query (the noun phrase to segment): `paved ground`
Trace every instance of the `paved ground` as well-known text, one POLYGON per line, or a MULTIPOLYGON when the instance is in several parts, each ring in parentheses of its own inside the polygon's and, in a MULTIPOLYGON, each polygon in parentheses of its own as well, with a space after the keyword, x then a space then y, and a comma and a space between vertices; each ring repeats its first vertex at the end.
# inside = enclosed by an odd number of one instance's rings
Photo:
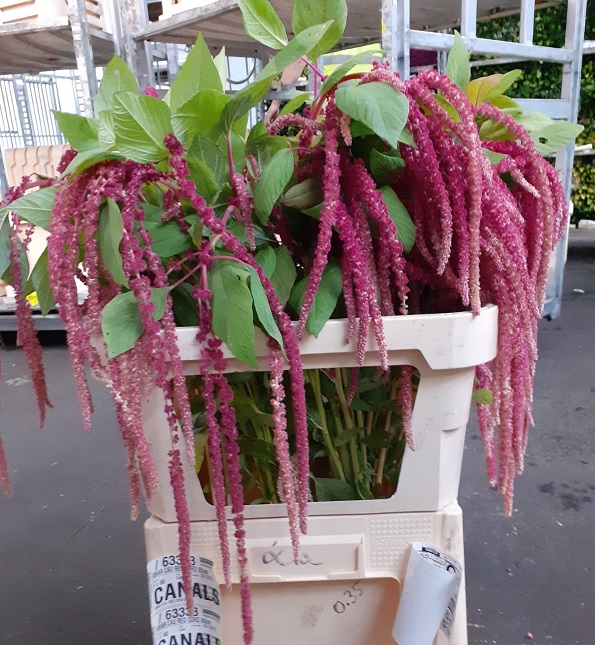
MULTIPOLYGON (((148 645, 150 641, 141 525, 128 522, 127 490, 122 452, 109 397, 98 383, 93 388, 97 411, 92 434, 83 434, 66 353, 60 345, 45 351, 52 397, 57 409, 50 414, 45 430, 37 431, 34 405, 20 352, 6 348, 2 357, 4 376, 2 426, 15 492, 13 500, 0 499, 0 645, 148 645)), ((526 634, 533 633, 532 645, 592 645, 594 641, 595 498, 595 364, 593 346, 595 311, 595 231, 574 231, 569 257, 562 317, 554 322, 542 321, 535 408, 537 426, 530 441, 526 472, 518 481, 514 516, 509 520, 502 516, 499 496, 487 488, 480 443, 474 424, 470 426, 460 499, 465 513, 470 645, 529 645, 526 634)))

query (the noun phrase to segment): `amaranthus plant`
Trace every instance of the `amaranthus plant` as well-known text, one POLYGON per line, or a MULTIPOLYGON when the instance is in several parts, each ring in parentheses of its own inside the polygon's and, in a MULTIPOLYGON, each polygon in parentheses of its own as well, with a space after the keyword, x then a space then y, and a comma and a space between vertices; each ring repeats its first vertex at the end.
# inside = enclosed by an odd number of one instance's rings
MULTIPOLYGON (((163 100, 151 89, 140 96, 135 78, 118 57, 107 66, 91 119, 55 112, 61 130, 72 148, 64 157, 57 178, 27 177, 6 195, 0 214, 0 271, 14 288, 19 334, 33 378, 41 424, 50 405, 39 346, 26 296, 36 291, 43 314, 56 307, 64 322, 85 428, 90 430, 92 403, 85 372, 86 364, 112 391, 127 458, 134 519, 138 515, 141 492, 149 499, 160 484, 142 425, 141 405, 152 385, 163 390, 170 437, 170 482, 174 492, 185 590, 190 587, 190 524, 182 471, 182 451, 192 462, 198 432, 199 466, 216 509, 226 583, 230 583, 231 554, 227 538, 226 504, 231 507, 239 560, 245 643, 253 641, 243 514, 245 498, 286 503, 295 556, 300 532, 306 532, 308 502, 312 494, 319 499, 386 497, 394 491, 405 443, 414 448, 411 421, 417 378, 410 367, 389 369, 382 316, 471 310, 477 316, 486 303, 499 307, 499 348, 496 360, 477 369, 480 426, 486 448, 489 480, 503 492, 505 512, 511 514, 514 473, 521 471, 531 418, 537 325, 544 299, 548 260, 566 225, 567 205, 556 170, 542 155, 553 151, 552 127, 559 145, 574 139, 576 127, 525 116, 506 94, 515 73, 470 81, 468 54, 457 38, 445 76, 429 69, 406 81, 380 63, 367 73, 351 73, 357 58, 324 77, 310 61, 336 44, 345 25, 345 1, 327 3, 312 17, 309 3, 295 2, 292 41, 274 12, 255 21, 248 0, 242 2, 248 32, 267 46, 280 50, 249 86, 230 98, 201 35, 163 100), (348 319, 347 342, 354 340, 361 366, 370 333, 381 351, 378 370, 302 370, 298 341, 307 333, 317 335, 330 317, 348 319), (268 127, 262 121, 246 133, 247 114, 266 95, 273 80, 299 59, 319 78, 317 95, 297 97, 268 127), (256 327, 268 337, 269 373, 227 377, 223 345, 241 362, 258 369, 253 339, 256 327), (186 382, 177 345, 176 326, 194 326, 200 347, 200 375, 186 382), (20 239, 15 231, 22 221, 50 231, 48 246, 30 273, 25 258, 30 234, 20 239), (80 283, 87 297, 79 304, 80 283)), ((0 442, 0 479, 9 495, 8 469, 0 442)))

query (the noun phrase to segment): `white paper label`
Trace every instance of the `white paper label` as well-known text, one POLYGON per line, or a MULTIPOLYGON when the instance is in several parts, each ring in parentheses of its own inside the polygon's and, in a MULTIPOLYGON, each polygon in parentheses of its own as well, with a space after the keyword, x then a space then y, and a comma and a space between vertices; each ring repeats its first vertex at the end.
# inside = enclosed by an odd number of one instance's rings
POLYGON ((195 555, 191 555, 193 599, 194 603, 192 614, 188 613, 182 580, 182 573, 179 554, 169 554, 148 562, 147 568, 150 602, 150 611, 153 645, 221 645, 221 599, 219 587, 213 572, 213 562, 195 555))
POLYGON ((411 550, 396 618, 393 629, 393 638, 400 645, 431 645, 439 628, 449 636, 453 625, 459 588, 462 575, 462 568, 459 562, 449 554, 442 552, 430 545, 414 542, 411 546, 411 550))

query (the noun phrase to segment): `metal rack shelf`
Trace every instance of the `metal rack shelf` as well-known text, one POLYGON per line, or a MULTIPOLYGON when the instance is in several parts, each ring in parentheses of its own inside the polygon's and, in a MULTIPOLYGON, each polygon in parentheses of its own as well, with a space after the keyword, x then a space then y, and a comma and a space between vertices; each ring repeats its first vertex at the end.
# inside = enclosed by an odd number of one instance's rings
MULTIPOLYGON (((77 62, 70 20, 67 16, 50 21, 29 21, 4 25, 0 25, 0 70, 5 74, 36 73, 77 67, 77 62)), ((95 64, 101 66, 106 64, 114 53, 114 45, 112 36, 99 30, 89 28, 90 43, 95 64)))
MULTIPOLYGON (((158 21, 141 25, 132 33, 136 41, 153 41, 186 44, 192 44, 199 30, 211 47, 218 48, 224 45, 229 52, 244 51, 248 48, 255 49, 255 42, 245 35, 240 11, 236 0, 217 0, 192 7, 195 2, 182 0, 178 7, 189 6, 158 21)), ((348 0, 348 20, 344 36, 338 45, 338 49, 380 41, 381 3, 368 0, 348 0)), ((460 0, 415 0, 411 7, 411 28, 417 30, 440 30, 455 23, 460 11, 460 0)), ((519 0, 479 0, 476 14, 479 20, 498 13, 511 11, 519 8, 519 0)), ((293 0, 272 0, 272 4, 286 26, 290 31, 293 0)))

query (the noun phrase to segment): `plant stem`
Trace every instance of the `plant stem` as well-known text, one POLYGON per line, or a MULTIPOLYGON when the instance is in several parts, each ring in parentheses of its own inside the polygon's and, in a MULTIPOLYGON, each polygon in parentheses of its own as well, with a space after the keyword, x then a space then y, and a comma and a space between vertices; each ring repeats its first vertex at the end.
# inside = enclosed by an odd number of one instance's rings
POLYGON ((314 72, 315 76, 323 82, 327 79, 326 78, 323 73, 320 72, 314 63, 311 62, 306 56, 302 56, 301 59, 305 64, 306 65, 314 72))
MULTIPOLYGON (((356 411, 357 424, 359 429, 360 448, 362 463, 362 467, 365 471, 368 459, 367 452, 367 448, 363 441, 364 436, 365 438, 364 419, 363 412, 359 410, 356 411)), ((366 477, 362 477, 362 484, 369 489, 369 483, 366 477)))
MULTIPOLYGON (((384 469, 388 448, 382 448, 379 455, 375 483, 381 487, 384 474, 384 469)), ((392 419, 392 410, 387 410, 384 428, 385 434, 388 436, 392 419)), ((389 401, 393 401, 395 399, 397 384, 397 379, 390 385, 389 401)))
MULTIPOLYGON (((343 384, 342 371, 341 367, 335 370, 335 379, 334 381, 346 428, 351 430, 355 428, 351 411, 347 403, 343 384)), ((357 451, 357 446, 355 437, 352 437, 349 441, 349 447, 352 463, 353 472, 354 476, 354 480, 357 480, 361 471, 357 451)))
POLYGON ((320 376, 318 370, 314 369, 308 371, 309 378, 312 388, 319 416, 319 420, 325 443, 329 454, 329 458, 335 474, 342 480, 346 482, 345 474, 341 462, 329 433, 324 406, 322 399, 322 395, 320 383, 320 376))
MULTIPOLYGON (((348 481, 353 481, 354 475, 352 466, 349 459, 349 455, 345 444, 338 447, 338 450, 345 474, 348 481)), ((341 419, 335 401, 329 401, 335 426, 335 436, 338 437, 343 430, 341 419)))

